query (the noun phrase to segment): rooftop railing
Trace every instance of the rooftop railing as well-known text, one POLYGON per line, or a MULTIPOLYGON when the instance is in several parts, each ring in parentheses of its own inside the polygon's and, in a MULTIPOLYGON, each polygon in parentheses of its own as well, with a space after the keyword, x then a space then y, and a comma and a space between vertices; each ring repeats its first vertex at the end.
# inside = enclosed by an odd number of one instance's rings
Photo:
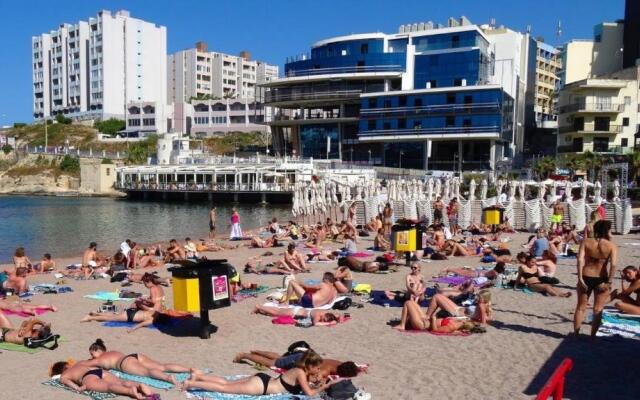
POLYGON ((559 113, 582 112, 614 112, 616 113, 624 111, 625 106, 624 104, 604 103, 573 103, 559 108, 559 113))
POLYGON ((332 74, 361 73, 388 72, 401 72, 405 69, 400 65, 372 65, 370 66, 351 66, 343 67, 321 68, 315 68, 300 70, 287 70, 284 77, 296 77, 317 75, 332 74))

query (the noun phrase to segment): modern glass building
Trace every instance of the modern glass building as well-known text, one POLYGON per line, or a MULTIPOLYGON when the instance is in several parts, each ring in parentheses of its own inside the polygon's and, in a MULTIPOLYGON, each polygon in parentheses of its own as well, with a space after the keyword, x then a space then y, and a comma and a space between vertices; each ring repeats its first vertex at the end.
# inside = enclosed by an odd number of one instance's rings
POLYGON ((494 167, 497 160, 512 156, 514 144, 514 95, 495 82, 495 53, 489 38, 481 28, 463 19, 460 24, 455 20, 447 27, 434 27, 429 24, 403 26, 397 34, 370 33, 337 37, 317 42, 312 46, 311 53, 288 61, 285 65, 283 77, 264 85, 266 105, 278 107, 271 124, 276 152, 318 158, 340 158, 345 161, 396 167, 459 170, 488 169, 494 167))

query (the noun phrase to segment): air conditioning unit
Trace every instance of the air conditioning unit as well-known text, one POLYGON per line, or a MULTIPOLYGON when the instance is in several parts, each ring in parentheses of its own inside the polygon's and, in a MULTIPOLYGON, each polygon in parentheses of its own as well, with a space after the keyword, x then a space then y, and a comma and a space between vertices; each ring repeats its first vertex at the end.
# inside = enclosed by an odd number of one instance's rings
POLYGON ((466 79, 462 79, 461 84, 461 86, 467 86, 467 82, 466 79))
POLYGON ((431 83, 432 82, 428 81, 425 86, 428 90, 429 89, 431 88, 431 83))

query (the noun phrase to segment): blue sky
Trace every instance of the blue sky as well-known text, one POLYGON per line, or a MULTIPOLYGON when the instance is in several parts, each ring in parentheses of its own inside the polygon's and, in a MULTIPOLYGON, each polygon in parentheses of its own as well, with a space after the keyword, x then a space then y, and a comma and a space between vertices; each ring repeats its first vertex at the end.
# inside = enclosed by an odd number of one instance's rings
POLYGON ((0 46, 3 56, 0 62, 0 125, 7 125, 17 121, 30 122, 32 118, 30 50, 31 36, 46 32, 65 22, 72 23, 95 15, 99 9, 127 9, 135 17, 167 26, 169 52, 191 47, 198 40, 207 41, 210 49, 235 54, 244 49, 249 50, 254 59, 264 60, 282 66, 286 57, 307 52, 314 41, 337 35, 380 31, 389 33, 396 32, 400 24, 431 20, 445 24, 447 17, 465 15, 474 23, 485 23, 495 17, 496 22, 516 30, 524 31, 530 25, 535 36, 543 36, 549 44, 558 44, 555 34, 557 21, 561 19, 563 32, 560 43, 575 38, 591 38, 593 25, 603 21, 613 21, 624 17, 624 0, 374 0, 365 1, 347 0, 326 0, 316 1, 294 0, 132 0, 128 1, 110 0, 83 1, 79 0, 33 1, 0 0, 0 15, 4 15, 0 28, 0 46))

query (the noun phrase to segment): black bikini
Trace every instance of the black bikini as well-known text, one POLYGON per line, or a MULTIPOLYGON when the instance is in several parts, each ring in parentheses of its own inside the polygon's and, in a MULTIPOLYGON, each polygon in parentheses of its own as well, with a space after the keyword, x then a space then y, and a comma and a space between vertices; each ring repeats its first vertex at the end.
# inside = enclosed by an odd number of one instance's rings
POLYGON ((101 379, 102 379, 103 375, 103 370, 101 369, 92 369, 88 371, 82 376, 81 381, 82 382, 87 376, 94 375, 101 379))
POLYGON ((608 283, 608 279, 607 278, 599 277, 589 277, 583 276, 583 280, 585 284, 587 287, 587 291, 590 292, 596 289, 600 284, 604 284, 608 283))
POLYGON ((271 376, 265 373, 259 373, 254 376, 258 377, 262 382, 263 386, 263 391, 262 395, 266 395, 267 393, 268 385, 271 379, 271 376))
POLYGON ((302 389, 300 385, 299 384, 293 385, 289 384, 283 380, 283 375, 280 375, 279 379, 283 387, 291 394, 297 395, 302 393, 302 389))
POLYGON ((134 322, 134 318, 136 314, 139 310, 135 308, 129 308, 127 309, 126 310, 127 322, 131 323, 134 322))
POLYGON ((118 363, 118 370, 122 371, 122 365, 124 361, 128 358, 132 357, 136 359, 138 359, 138 354, 136 353, 132 353, 127 355, 126 355, 120 359, 120 360, 118 363))

